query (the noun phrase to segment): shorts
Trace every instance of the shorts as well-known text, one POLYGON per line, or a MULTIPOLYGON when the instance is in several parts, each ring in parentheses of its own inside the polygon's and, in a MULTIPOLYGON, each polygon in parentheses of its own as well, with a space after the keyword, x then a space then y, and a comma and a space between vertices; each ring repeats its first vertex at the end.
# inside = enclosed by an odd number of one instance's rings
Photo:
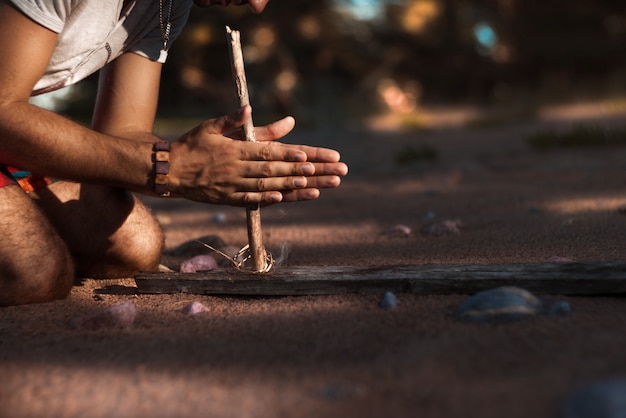
POLYGON ((17 185, 23 189, 27 193, 32 192, 39 189, 44 188, 58 180, 53 178, 44 176, 35 175, 28 171, 24 171, 5 165, 0 165, 0 188, 10 185, 17 185))

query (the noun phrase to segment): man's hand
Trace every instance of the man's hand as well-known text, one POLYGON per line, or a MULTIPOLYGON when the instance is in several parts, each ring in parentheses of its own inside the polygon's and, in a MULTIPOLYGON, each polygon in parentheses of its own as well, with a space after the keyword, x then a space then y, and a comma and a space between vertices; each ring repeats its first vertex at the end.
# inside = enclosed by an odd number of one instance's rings
POLYGON ((274 141, 283 137, 293 129, 295 122, 293 118, 288 117, 263 127, 255 128, 256 143, 239 140, 241 136, 240 128, 251 115, 251 108, 247 106, 238 111, 222 117, 208 120, 182 136, 171 148, 170 189, 173 195, 197 201, 242 206, 252 203, 269 204, 285 201, 315 200, 320 194, 319 189, 337 187, 340 183, 340 177, 347 175, 348 167, 341 162, 339 153, 333 150, 308 146, 283 144, 274 141))

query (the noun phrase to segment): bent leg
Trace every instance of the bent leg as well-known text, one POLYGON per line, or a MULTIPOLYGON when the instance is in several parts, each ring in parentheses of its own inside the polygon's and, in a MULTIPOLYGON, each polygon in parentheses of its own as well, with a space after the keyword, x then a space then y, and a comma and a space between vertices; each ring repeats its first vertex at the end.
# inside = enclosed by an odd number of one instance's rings
POLYGON ((132 194, 124 190, 115 188, 74 183, 61 181, 32 193, 32 196, 68 246, 75 262, 77 273, 80 277, 113 278, 120 277, 131 277, 139 271, 157 270, 164 244, 163 233, 160 226, 149 210, 132 194))
POLYGON ((67 247, 56 231, 28 196, 16 184, 0 188, 0 233, 3 238, 0 242, 0 306, 45 302, 66 297, 71 289, 74 278, 73 264, 67 247))

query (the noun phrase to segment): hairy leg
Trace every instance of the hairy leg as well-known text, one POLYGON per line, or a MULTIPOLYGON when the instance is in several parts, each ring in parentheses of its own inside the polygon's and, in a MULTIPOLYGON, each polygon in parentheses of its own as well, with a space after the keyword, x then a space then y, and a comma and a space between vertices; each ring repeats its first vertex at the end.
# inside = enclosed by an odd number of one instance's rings
POLYGON ((0 306, 44 302, 67 297, 75 279, 71 256, 65 243, 32 200, 15 184, 0 188, 0 233, 2 237, 0 244, 0 306))
POLYGON ((159 264, 164 242, 163 234, 160 226, 149 210, 132 194, 122 189, 66 182, 57 182, 44 189, 38 190, 31 195, 68 246, 73 257, 78 276, 99 278, 130 277, 140 271, 156 270, 159 264))

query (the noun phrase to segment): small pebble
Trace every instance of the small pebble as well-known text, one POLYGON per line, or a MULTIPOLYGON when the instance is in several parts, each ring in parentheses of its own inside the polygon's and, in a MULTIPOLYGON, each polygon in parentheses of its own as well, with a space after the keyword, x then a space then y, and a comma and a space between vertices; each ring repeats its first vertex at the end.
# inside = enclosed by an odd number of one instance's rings
POLYGON ((542 305, 541 301, 529 292, 523 289, 515 287, 499 287, 477 293, 469 298, 461 304, 456 313, 457 317, 462 321, 473 322, 502 321, 521 319, 521 318, 534 315, 540 312, 542 305))
POLYGON ((384 295, 380 303, 380 307, 383 309, 388 310, 396 308, 398 306, 397 299, 393 292, 387 291, 384 295))
POLYGON ((208 309, 205 305, 200 302, 196 301, 193 301, 185 306, 181 311, 184 315, 192 316, 208 311, 208 309))
POLYGON ((70 321, 70 325, 74 328, 84 330, 96 330, 104 328, 128 328, 133 324, 137 314, 137 310, 134 304, 129 301, 119 303, 98 311, 93 314, 81 317, 75 318, 70 321))
POLYGON ((180 272, 185 273, 194 273, 200 271, 212 270, 218 267, 217 263, 214 257, 210 255, 198 255, 181 263, 180 272))
POLYGON ((410 227, 402 224, 397 224, 390 228, 386 231, 386 235, 390 237, 406 237, 410 236, 412 231, 410 227))
POLYGON ((572 310, 570 305, 568 302, 564 301, 557 301, 557 302, 553 304, 548 308, 547 309, 547 314, 553 316, 565 316, 570 314, 572 310))
POLYGON ((432 236, 459 235, 463 226, 463 222, 458 219, 453 220, 445 220, 441 222, 425 226, 422 231, 425 235, 432 236))
POLYGON ((534 315, 565 316, 571 314, 571 305, 565 301, 552 301, 538 298, 526 290, 517 287, 505 286, 479 292, 464 301, 457 310, 456 314, 458 319, 468 322, 495 322, 517 320, 534 315))
POLYGON ((594 382, 580 388, 567 397, 564 404, 562 418, 622 418, 626 417, 626 378, 616 378, 607 380, 594 382))
POLYGON ((224 223, 226 220, 226 216, 224 213, 218 212, 220 213, 216 213, 213 217, 212 220, 217 223, 224 223))

